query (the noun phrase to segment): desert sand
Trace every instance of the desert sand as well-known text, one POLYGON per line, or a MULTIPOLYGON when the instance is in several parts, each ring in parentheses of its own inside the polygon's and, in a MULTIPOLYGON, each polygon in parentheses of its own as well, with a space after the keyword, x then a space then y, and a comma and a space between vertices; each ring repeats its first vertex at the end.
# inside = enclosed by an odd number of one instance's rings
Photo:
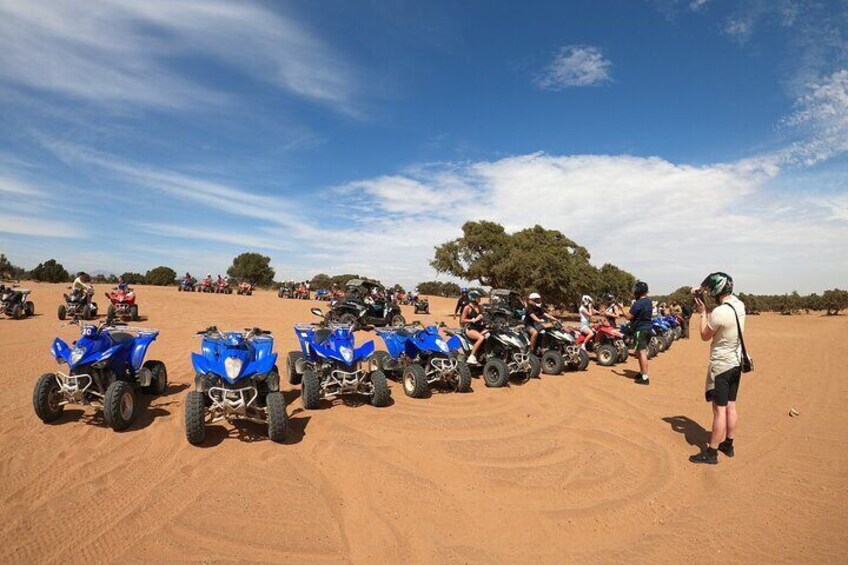
MULTIPOLYGON (((393 405, 382 409, 336 402, 329 408, 304 412, 297 391, 285 384, 291 422, 289 442, 281 445, 266 440, 259 425, 215 425, 203 447, 190 447, 183 434, 183 399, 193 379, 189 356, 199 343, 193 332, 212 324, 229 329, 258 326, 274 331, 280 357, 296 346, 293 323, 312 319, 308 309, 320 303, 279 299, 271 292, 257 292, 253 297, 183 294, 172 288, 137 287, 143 325, 162 330, 148 357, 165 361, 171 383, 168 396, 152 399, 132 429, 116 434, 91 410, 69 409, 55 425, 43 425, 32 412, 31 395, 36 377, 57 367, 47 350, 55 335, 72 341, 78 333, 76 326, 62 326, 55 316, 64 285, 29 284, 38 316, 20 321, 0 319, 0 384, 8 402, 0 417, 0 535, 3 563, 200 562, 311 563, 845 563, 848 543, 848 317, 762 315, 749 318, 747 339, 757 370, 742 379, 737 454, 715 466, 694 466, 686 459, 706 442, 711 413, 702 396, 708 345, 696 339, 679 342, 651 364, 651 387, 638 387, 627 375, 636 363, 550 376, 495 391, 475 379, 471 394, 437 393, 422 401, 407 398, 398 384, 392 384, 393 405)), ((448 320, 453 301, 432 299, 432 316, 406 316, 427 321, 448 320)), ((104 285, 98 285, 98 302, 105 313, 104 285)))

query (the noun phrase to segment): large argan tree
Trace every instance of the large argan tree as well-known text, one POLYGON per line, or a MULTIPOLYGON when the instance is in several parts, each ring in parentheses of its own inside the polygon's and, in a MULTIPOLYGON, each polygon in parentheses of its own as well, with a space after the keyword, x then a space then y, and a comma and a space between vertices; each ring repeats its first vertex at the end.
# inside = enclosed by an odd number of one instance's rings
POLYGON ((255 253, 250 252, 243 253, 234 258, 232 266, 227 270, 227 274, 232 277, 242 280, 246 280, 256 285, 266 287, 272 285, 275 274, 274 269, 270 267, 270 257, 255 253))

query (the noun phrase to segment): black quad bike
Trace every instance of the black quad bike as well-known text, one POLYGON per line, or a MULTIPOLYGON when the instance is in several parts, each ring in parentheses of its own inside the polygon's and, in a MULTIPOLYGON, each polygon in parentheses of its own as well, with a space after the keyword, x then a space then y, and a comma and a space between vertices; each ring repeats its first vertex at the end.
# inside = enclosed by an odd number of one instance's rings
MULTIPOLYGON (((482 365, 482 377, 487 387, 503 387, 513 378, 517 378, 521 382, 525 382, 540 375, 542 366, 539 357, 529 351, 529 338, 523 331, 506 325, 494 324, 488 317, 484 322, 489 328, 485 334, 483 346, 478 350, 477 359, 482 365)), ((467 336, 464 329, 445 328, 446 334, 459 337, 461 344, 461 349, 456 353, 460 360, 465 361, 470 353, 471 349, 471 341, 467 336)))
POLYGON ((93 293, 89 293, 79 289, 72 289, 70 293, 64 294, 65 304, 58 306, 58 320, 65 320, 66 318, 87 320, 91 320, 97 317, 98 309, 97 303, 92 301, 93 293))
POLYGON ((418 298, 414 303, 414 314, 430 314, 430 307, 428 299, 424 298, 418 298))
POLYGON ((35 312, 34 307, 34 303, 27 298, 31 292, 29 289, 23 289, 16 286, 8 287, 0 284, 0 311, 8 317, 15 319, 22 319, 26 317, 33 316, 35 312))
POLYGON ((585 349, 576 344, 575 336, 564 330, 561 323, 557 322, 551 326, 547 326, 540 330, 536 340, 536 346, 534 352, 541 360, 542 370, 545 374, 556 375, 560 374, 566 369, 573 371, 583 371, 587 369, 590 359, 585 349))
POLYGON ((517 291, 505 289, 493 289, 489 295, 489 303, 485 306, 485 310, 491 317, 494 324, 499 325, 507 325, 518 324, 522 322, 525 314, 526 305, 517 291))
POLYGON ((353 279, 347 283, 347 291, 344 297, 332 305, 327 315, 328 322, 357 327, 368 327, 405 326, 406 322, 399 305, 384 298, 386 294, 385 288, 377 282, 366 279, 353 279))

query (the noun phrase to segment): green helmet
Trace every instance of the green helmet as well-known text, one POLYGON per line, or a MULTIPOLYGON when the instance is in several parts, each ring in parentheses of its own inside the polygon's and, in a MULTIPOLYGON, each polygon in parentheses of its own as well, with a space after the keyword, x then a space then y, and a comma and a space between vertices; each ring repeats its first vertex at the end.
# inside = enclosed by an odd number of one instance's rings
POLYGON ((732 293, 733 291, 733 280, 731 276, 722 272, 716 272, 708 275, 701 284, 701 288, 708 292, 713 298, 732 293))
POLYGON ((468 292, 468 298, 473 301, 478 299, 480 298, 480 294, 477 290, 472 290, 468 292))

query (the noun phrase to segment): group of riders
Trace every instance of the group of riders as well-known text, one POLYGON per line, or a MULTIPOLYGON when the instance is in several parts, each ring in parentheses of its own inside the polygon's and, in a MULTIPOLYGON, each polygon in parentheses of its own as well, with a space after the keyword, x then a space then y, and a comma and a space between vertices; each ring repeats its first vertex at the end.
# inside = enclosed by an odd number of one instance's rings
MULTIPOLYGON (((691 310, 686 304, 675 301, 670 304, 650 302, 650 308, 633 309, 632 305, 641 299, 647 299, 647 284, 638 280, 634 288, 634 297, 630 309, 625 309, 624 305, 611 293, 604 294, 601 306, 596 306, 593 297, 583 294, 578 310, 580 322, 579 330, 585 337, 583 342, 588 344, 594 337, 593 320, 598 319, 602 325, 617 327, 619 317, 633 321, 635 328, 650 327, 651 318, 660 315, 674 314, 684 320, 684 337, 688 337, 688 320, 691 315, 691 310)), ((481 291, 462 288, 453 314, 460 317, 460 322, 472 344, 472 350, 466 361, 473 366, 479 364, 476 355, 483 344, 488 330, 485 313, 480 303, 481 291)), ((539 293, 533 292, 528 297, 522 321, 530 339, 530 350, 534 351, 539 333, 551 324, 559 322, 557 317, 548 312, 539 293)))

